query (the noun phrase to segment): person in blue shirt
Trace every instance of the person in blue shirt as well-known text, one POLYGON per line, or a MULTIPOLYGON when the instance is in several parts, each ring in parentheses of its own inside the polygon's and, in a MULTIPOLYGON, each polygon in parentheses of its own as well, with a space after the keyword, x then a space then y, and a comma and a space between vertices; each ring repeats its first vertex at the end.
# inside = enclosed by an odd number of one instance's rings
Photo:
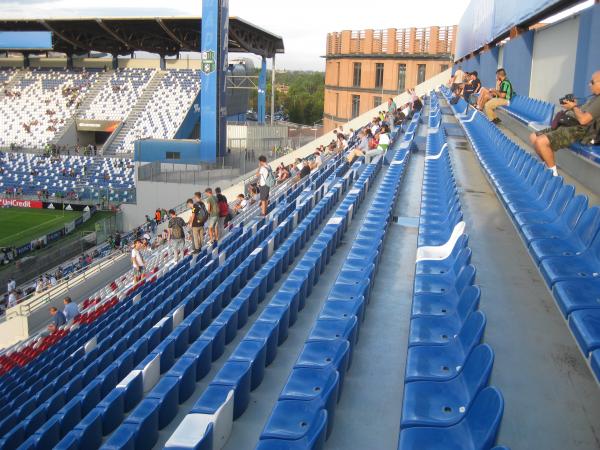
POLYGON ((65 317, 66 322, 71 322, 79 313, 79 309, 77 304, 73 303, 71 298, 69 297, 65 297, 63 301, 65 306, 64 307, 63 313, 65 317))
POLYGON ((52 317, 50 325, 48 325, 48 329, 51 333, 59 329, 58 328, 66 323, 66 320, 64 314, 55 307, 51 307, 50 309, 50 313, 52 317))

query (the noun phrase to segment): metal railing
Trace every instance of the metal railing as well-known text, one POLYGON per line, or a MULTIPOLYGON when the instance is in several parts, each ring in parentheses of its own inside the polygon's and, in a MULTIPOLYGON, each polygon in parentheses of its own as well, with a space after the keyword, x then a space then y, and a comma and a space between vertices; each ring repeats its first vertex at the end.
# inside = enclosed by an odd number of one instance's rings
POLYGON ((65 294, 66 295, 74 285, 82 283, 89 279, 91 275, 95 274, 112 264, 116 260, 127 255, 123 252, 114 252, 109 255, 99 260, 91 265, 71 273, 57 285, 42 293, 33 293, 27 296, 17 305, 6 312, 5 320, 9 320, 14 317, 19 316, 30 315, 31 313, 49 303, 52 298, 65 294))

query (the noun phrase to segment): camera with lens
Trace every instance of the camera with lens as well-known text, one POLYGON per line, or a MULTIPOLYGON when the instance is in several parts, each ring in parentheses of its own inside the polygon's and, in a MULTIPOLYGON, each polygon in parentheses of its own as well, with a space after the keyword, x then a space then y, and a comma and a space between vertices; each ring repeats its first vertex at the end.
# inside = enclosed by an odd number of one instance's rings
POLYGON ((563 104, 567 102, 572 102, 576 101, 574 95, 572 94, 568 94, 563 97, 559 99, 559 103, 562 104, 563 104))

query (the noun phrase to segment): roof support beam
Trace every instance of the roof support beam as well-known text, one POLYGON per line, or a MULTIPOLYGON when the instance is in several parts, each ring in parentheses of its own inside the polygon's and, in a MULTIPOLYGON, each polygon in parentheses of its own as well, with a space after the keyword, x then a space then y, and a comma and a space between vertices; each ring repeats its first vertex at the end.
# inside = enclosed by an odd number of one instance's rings
POLYGON ((39 20, 38 22, 42 25, 49 31, 53 33, 62 40, 69 44, 70 45, 75 49, 79 48, 85 50, 86 46, 83 44, 73 39, 68 39, 65 35, 61 33, 51 26, 44 20, 39 20))
POLYGON ((129 43, 112 30, 104 23, 102 19, 96 19, 97 24, 107 33, 113 38, 122 44, 128 49, 131 49, 132 47, 129 43))
POLYGON ((156 18, 157 23, 158 23, 168 36, 179 44, 181 50, 187 49, 187 48, 183 41, 182 41, 169 29, 161 18, 156 18))

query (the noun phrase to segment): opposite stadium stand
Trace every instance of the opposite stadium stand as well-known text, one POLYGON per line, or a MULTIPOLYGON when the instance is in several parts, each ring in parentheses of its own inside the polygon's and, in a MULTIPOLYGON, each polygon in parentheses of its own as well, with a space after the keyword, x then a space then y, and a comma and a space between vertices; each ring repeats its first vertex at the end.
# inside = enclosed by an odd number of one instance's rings
POLYGON ((88 109, 80 113, 81 117, 86 119, 105 120, 125 120, 151 78, 156 74, 156 70, 141 68, 125 68, 116 70, 108 81, 94 99, 88 109))
MULTIPOLYGON (((19 77, 11 90, 7 90, 0 99, 0 114, 4 118, 0 123, 0 146, 8 147, 12 144, 20 147, 31 148, 41 148, 57 134, 73 114, 98 76, 96 71, 70 71, 58 69, 34 69, 21 71, 14 77, 19 77)), ((13 71, 4 71, 6 77, 13 71)))
POLYGON ((133 153, 133 141, 149 137, 160 139, 172 139, 177 131, 178 127, 185 117, 200 88, 200 74, 198 70, 184 69, 167 70, 166 75, 162 78, 158 87, 154 92, 145 109, 130 128, 122 131, 124 137, 119 137, 113 142, 112 146, 117 153, 133 153))
MULTIPOLYGON (((600 290, 600 212, 597 206, 588 207, 588 198, 583 195, 576 195, 573 186, 565 185, 561 177, 553 177, 544 164, 513 142, 479 112, 470 109, 459 119, 484 170, 515 226, 548 287, 552 291, 558 307, 568 324, 585 358, 596 377, 600 381, 597 360, 598 356, 591 353, 600 349, 600 312, 598 301, 600 290)), ((458 103, 454 108, 454 112, 465 111, 466 105, 458 103)), ((444 95, 449 96, 449 92, 443 88, 444 95)))
POLYGON ((134 172, 132 160, 113 158, 98 158, 82 156, 61 156, 60 160, 38 155, 25 153, 5 153, 0 159, 0 166, 4 169, 0 176, 0 191, 4 194, 11 192, 10 196, 14 196, 16 189, 21 188, 23 196, 35 196, 44 190, 48 192, 49 200, 55 200, 63 198, 98 201, 105 196, 113 202, 131 202, 135 197, 134 172), (70 170, 74 170, 74 176, 70 175, 70 170), (72 191, 75 195, 68 196, 72 191))

